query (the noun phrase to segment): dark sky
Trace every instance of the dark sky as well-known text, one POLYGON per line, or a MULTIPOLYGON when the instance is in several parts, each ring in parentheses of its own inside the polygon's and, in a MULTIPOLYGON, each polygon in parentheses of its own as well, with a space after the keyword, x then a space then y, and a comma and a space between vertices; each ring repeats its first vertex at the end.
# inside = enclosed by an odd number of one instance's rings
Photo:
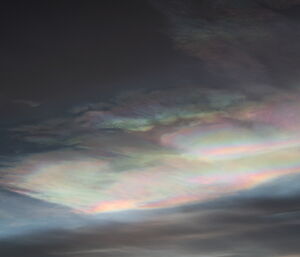
POLYGON ((197 69, 192 66, 194 62, 182 54, 173 50, 172 43, 165 32, 166 18, 145 1, 129 1, 28 1, 10 1, 2 2, 1 15, 3 29, 1 42, 2 56, 1 80, 2 90, 1 97, 4 111, 3 115, 7 115, 7 107, 18 116, 24 114, 23 106, 10 106, 11 101, 28 99, 32 101, 41 102, 46 106, 50 105, 52 110, 59 105, 59 109, 81 101, 99 101, 124 88, 131 89, 144 87, 155 88, 167 85, 174 85, 179 80, 187 79, 193 76, 197 78, 197 74, 192 75, 191 69, 197 69), (184 64, 179 61, 183 58, 184 64))
POLYGON ((0 11, 1 26, 0 159, 0 256, 7 257, 127 257, 169 257, 300 257, 299 237, 300 205, 300 72, 300 0, 107 0, 101 1, 77 0, 43 1, 2 1, 0 11))

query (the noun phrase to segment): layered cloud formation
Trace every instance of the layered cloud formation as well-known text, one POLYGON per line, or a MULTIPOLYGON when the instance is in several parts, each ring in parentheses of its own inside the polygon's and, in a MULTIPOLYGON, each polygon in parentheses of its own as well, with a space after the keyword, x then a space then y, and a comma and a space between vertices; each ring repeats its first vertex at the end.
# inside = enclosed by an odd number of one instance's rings
POLYGON ((7 215, 5 208, 0 214, 6 222, 0 236, 30 234, 29 238, 15 237, 1 246, 4 252, 12 253, 12 257, 23 256, 30 245, 33 250, 28 252, 29 257, 78 256, 140 256, 267 257, 292 257, 299 256, 300 249, 298 245, 299 232, 300 120, 300 97, 298 68, 300 64, 298 22, 287 14, 291 7, 299 5, 299 1, 235 0, 208 1, 179 0, 161 1, 151 0, 150 3, 166 17, 167 27, 163 32, 170 38, 175 50, 188 55, 199 67, 199 74, 203 74, 203 80, 192 79, 179 86, 169 87, 161 85, 131 91, 126 89, 107 100, 78 104, 54 117, 10 128, 10 133, 24 145, 35 146, 38 151, 19 154, 2 162, 0 173, 0 199, 9 210, 7 215), (8 217, 12 212, 18 222, 8 217), (35 211, 29 210, 32 205, 35 211))
POLYGON ((117 104, 103 108, 100 104, 91 104, 78 113, 70 114, 68 118, 58 120, 51 120, 32 126, 26 126, 14 129, 23 133, 26 140, 42 144, 47 142, 65 147, 60 150, 26 156, 18 161, 12 168, 6 168, 2 183, 11 190, 48 202, 71 208, 75 212, 80 212, 90 214, 111 211, 138 209, 164 208, 206 201, 242 190, 249 189, 278 177, 300 172, 299 153, 300 137, 299 133, 300 123, 298 115, 300 108, 298 91, 274 93, 262 99, 253 100, 241 92, 234 94, 221 90, 198 89, 191 87, 184 90, 176 88, 165 90, 145 93, 141 92, 134 92, 116 98, 117 104))

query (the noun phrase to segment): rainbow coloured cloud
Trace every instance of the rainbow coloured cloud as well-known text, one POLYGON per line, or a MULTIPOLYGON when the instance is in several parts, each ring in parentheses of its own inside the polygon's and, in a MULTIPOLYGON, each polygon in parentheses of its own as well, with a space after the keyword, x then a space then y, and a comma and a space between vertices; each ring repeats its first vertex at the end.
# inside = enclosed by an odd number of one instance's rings
MULTIPOLYGON (((209 200, 239 191, 248 189, 277 177, 300 172, 299 148, 300 144, 300 120, 296 114, 299 113, 298 97, 280 98, 273 97, 260 104, 239 103, 236 107, 231 107, 225 112, 197 111, 193 107, 193 115, 182 117, 167 117, 174 112, 167 112, 163 118, 169 122, 158 121, 158 125, 149 121, 150 127, 146 129, 124 129, 117 137, 114 133, 101 136, 102 131, 95 132, 94 126, 100 119, 89 116, 93 125, 93 133, 76 138, 84 148, 77 150, 62 150, 28 156, 12 167, 5 170, 4 180, 9 189, 44 201, 69 207, 76 212, 88 214, 123 210, 165 208, 209 200), (114 155, 104 156, 103 150, 112 151, 114 155)), ((113 115, 104 122, 113 124, 113 115)), ((151 112, 147 117, 151 120, 151 112)))

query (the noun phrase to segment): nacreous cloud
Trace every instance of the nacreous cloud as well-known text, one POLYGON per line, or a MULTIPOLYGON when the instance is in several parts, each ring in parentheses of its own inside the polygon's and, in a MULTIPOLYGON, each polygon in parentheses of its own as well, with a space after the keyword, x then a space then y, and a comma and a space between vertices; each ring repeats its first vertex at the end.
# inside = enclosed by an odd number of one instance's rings
POLYGON ((102 108, 100 104, 91 104, 83 111, 59 120, 49 120, 33 126, 26 126, 16 129, 28 140, 43 144, 47 142, 65 146, 61 150, 29 155, 17 160, 13 166, 2 171, 3 175, 1 182, 8 189, 37 199, 71 208, 75 212, 90 214, 123 210, 164 208, 206 201, 251 188, 275 178, 300 172, 299 150, 300 142, 300 120, 298 115, 300 108, 298 91, 277 94, 277 91, 258 100, 252 100, 248 95, 241 92, 234 94, 224 91, 199 89, 191 87, 184 90, 173 88, 171 93, 167 90, 143 93, 135 92, 118 97, 113 107, 102 108))

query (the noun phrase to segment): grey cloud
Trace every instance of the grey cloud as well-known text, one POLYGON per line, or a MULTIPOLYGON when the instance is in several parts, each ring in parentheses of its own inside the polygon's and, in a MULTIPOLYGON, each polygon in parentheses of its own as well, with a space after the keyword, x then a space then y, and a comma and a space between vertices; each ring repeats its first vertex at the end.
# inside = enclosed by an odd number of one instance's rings
MULTIPOLYGON (((192 208, 173 208, 166 211, 154 211, 153 215, 142 221, 134 223, 118 222, 111 222, 104 225, 96 225, 89 227, 67 230, 46 231, 40 234, 33 234, 24 238, 20 237, 2 244, 2 250, 10 257, 24 256, 24 251, 28 251, 26 256, 75 256, 85 257, 90 256, 158 256, 209 256, 215 257, 224 256, 248 257, 253 256, 268 256, 273 257, 296 256, 300 254, 300 248, 298 242, 300 228, 299 195, 295 192, 288 196, 270 198, 251 195, 251 191, 239 194, 196 206, 192 208)), ((260 187, 270 187, 269 183, 260 187)), ((295 178, 290 177, 290 181, 295 178)))
POLYGON ((152 0, 151 2, 169 18, 169 34, 177 48, 202 61, 207 68, 208 73, 215 77, 220 77, 227 87, 242 88, 254 94, 268 93, 272 87, 293 87, 299 80, 297 69, 300 63, 298 42, 299 38, 299 24, 291 20, 281 9, 290 8, 300 3, 296 1, 256 1, 252 0, 240 1, 230 1, 226 0, 220 1, 158 1, 152 0))
POLYGON ((165 126, 178 123, 192 119, 200 113, 219 112, 217 111, 225 112, 229 108, 252 100, 250 96, 241 91, 231 92, 225 89, 211 89, 203 87, 193 86, 188 86, 183 89, 178 87, 149 91, 143 90, 120 93, 115 97, 106 102, 92 103, 72 108, 71 113, 62 114, 59 118, 45 120, 35 124, 30 124, 17 127, 10 129, 14 136, 26 142, 48 146, 69 147, 77 147, 86 135, 97 135, 98 138, 112 138, 118 135, 124 131, 144 131, 159 126, 165 126), (103 136, 99 135, 100 132, 103 136))
POLYGON ((18 99, 11 101, 16 104, 21 104, 26 105, 33 108, 36 107, 40 106, 40 103, 28 100, 25 100, 18 99))

